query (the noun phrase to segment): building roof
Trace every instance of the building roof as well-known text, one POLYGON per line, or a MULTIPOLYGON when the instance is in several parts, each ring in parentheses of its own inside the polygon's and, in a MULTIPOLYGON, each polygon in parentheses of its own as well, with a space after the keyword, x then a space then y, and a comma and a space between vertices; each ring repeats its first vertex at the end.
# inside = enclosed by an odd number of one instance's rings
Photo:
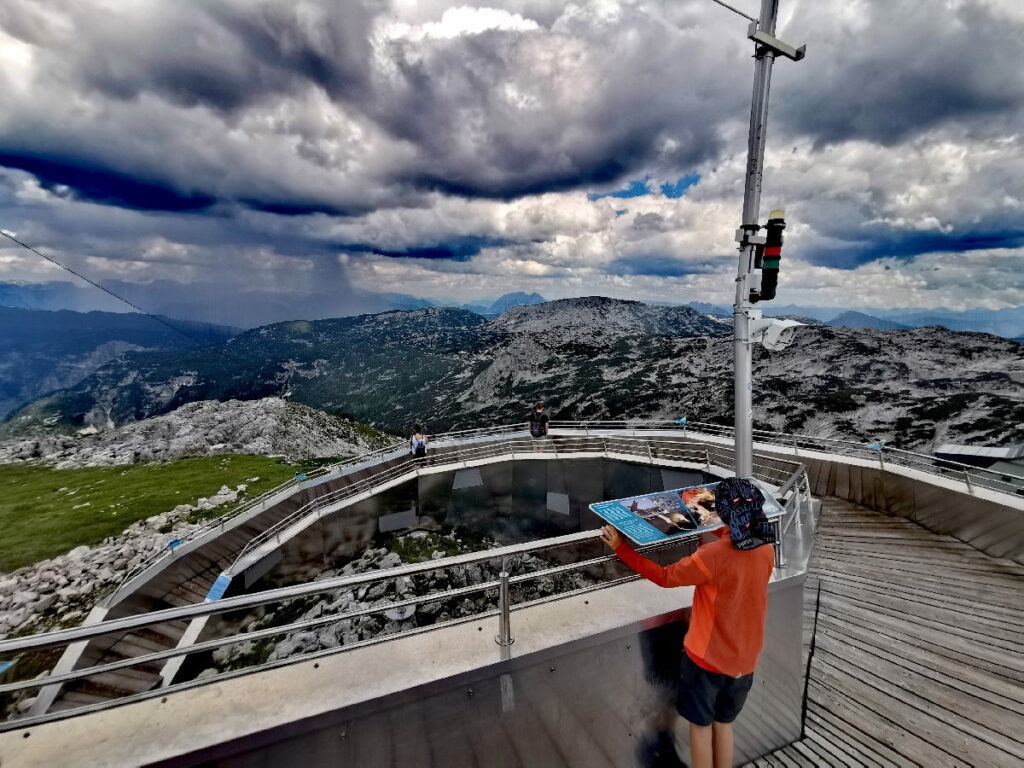
POLYGON ((945 443, 933 450, 936 455, 959 456, 969 456, 1007 461, 1019 458, 1024 456, 1024 444, 1018 444, 994 447, 974 446, 945 443))

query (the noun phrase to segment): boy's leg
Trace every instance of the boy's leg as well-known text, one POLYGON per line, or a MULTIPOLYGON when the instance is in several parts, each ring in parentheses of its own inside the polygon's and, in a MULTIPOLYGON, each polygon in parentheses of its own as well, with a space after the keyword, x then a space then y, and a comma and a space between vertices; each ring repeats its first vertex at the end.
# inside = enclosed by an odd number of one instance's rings
POLYGON ((713 768, 732 768, 733 762, 733 729, 731 723, 722 723, 715 721, 712 725, 713 739, 713 768))
POLYGON ((690 722, 689 727, 689 734, 691 757, 691 768, 717 768, 717 761, 713 762, 713 755, 716 759, 718 755, 714 753, 713 740, 713 726, 702 726, 690 722))

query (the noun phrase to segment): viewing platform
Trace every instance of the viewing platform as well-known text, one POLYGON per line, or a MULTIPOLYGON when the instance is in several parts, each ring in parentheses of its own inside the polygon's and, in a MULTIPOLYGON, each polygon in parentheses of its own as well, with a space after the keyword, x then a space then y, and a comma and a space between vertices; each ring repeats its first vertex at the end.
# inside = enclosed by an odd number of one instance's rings
MULTIPOLYGON (((309 765, 633 765, 666 705, 658 678, 674 661, 688 617, 692 589, 662 590, 638 579, 602 548, 589 502, 710 482, 732 474, 731 430, 715 425, 651 422, 553 423, 550 438, 533 441, 520 425, 436 436, 425 460, 413 461, 402 444, 298 477, 207 526, 128 576, 82 627, 0 642, 0 658, 18 660, 0 687, 0 697, 36 697, 27 715, 3 722, 0 747, 2 765, 51 764, 71 744, 88 764, 279 764, 301 749, 309 765), (463 549, 425 561, 352 574, 334 566, 416 530, 422 536, 454 535, 463 549), (51 660, 47 678, 19 680, 16 670, 28 660, 51 660), (333 641, 322 632, 343 624, 365 630, 333 641)), ((1024 623, 1024 500, 1002 476, 909 452, 795 435, 755 434, 755 475, 786 509, 770 592, 766 643, 753 692, 736 728, 737 758, 761 765, 1009 765, 1023 759, 1018 727, 1024 704, 1019 635, 1024 623)), ((647 550, 666 563, 694 550, 697 537, 685 536, 647 550)))

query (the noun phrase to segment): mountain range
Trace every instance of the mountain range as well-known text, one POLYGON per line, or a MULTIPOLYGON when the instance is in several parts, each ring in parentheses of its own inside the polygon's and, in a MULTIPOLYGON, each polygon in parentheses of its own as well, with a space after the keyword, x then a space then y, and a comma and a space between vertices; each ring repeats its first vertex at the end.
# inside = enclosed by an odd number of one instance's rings
MULTIPOLYGON (((1007 338, 1016 338, 1024 335, 1024 306, 992 310, 980 308, 958 311, 941 308, 931 309, 898 308, 894 309, 862 307, 842 311, 834 307, 827 307, 762 303, 757 306, 769 317, 804 317, 830 325, 844 325, 848 327, 901 328, 940 326, 953 330, 989 333, 1007 338)), ((732 318, 732 307, 701 302, 691 302, 686 305, 710 315, 732 318)))
MULTIPOLYGON (((107 279, 101 285, 136 305, 162 315, 243 328, 251 328, 286 320, 332 318, 393 310, 416 309, 453 304, 424 299, 401 293, 368 291, 349 286, 341 290, 334 289, 292 293, 275 289, 236 291, 223 284, 198 282, 189 284, 166 280, 140 283, 107 279)), ((93 287, 80 286, 64 280, 44 283, 0 283, 0 305, 19 309, 125 312, 127 304, 93 287)), ((508 293, 491 302, 454 305, 488 316, 498 315, 514 305, 540 303, 545 300, 538 293, 508 293)))
MULTIPOLYGON (((521 421, 533 400, 545 399, 554 419, 675 418, 732 423, 732 342, 729 324, 688 307, 656 307, 634 302, 594 297, 515 307, 493 320, 463 309, 433 308, 327 320, 286 322, 249 330, 218 346, 170 351, 127 351, 74 386, 39 399, 17 411, 1 429, 9 436, 65 432, 92 426, 105 429, 167 413, 187 403, 203 400, 254 399, 285 394, 293 401, 399 433, 419 419, 435 432, 521 421)), ((937 327, 902 330, 809 326, 799 330, 792 347, 774 352, 754 347, 755 420, 759 427, 864 440, 886 439, 894 446, 921 448, 940 440, 992 444, 1024 440, 1024 357, 1019 343, 985 334, 960 333, 937 327)))
POLYGON ((240 329, 164 318, 155 318, 137 313, 87 312, 27 310, 0 306, 0 418, 22 405, 46 393, 71 386, 124 352, 157 349, 175 349, 221 343, 238 333, 240 329))

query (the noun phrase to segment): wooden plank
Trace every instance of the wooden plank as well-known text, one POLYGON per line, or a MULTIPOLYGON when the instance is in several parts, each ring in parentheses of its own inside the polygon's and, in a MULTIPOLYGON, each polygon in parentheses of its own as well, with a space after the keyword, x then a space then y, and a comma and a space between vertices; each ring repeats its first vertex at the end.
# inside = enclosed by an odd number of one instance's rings
POLYGON ((427 748, 428 740, 424 725, 421 707, 413 704, 391 709, 389 713, 389 723, 392 735, 394 764, 410 768, 431 768, 430 750, 427 748))
MULTIPOLYGON (((959 614, 957 623, 949 623, 949 616, 940 610, 884 594, 830 581, 822 590, 822 597, 827 594, 840 596, 843 600, 866 607, 878 612, 900 617, 919 628, 958 635, 978 644, 1000 649, 1018 655, 1024 647, 1024 643, 1019 633, 985 625, 978 620, 959 614)), ((1024 659, 1019 657, 1018 664, 1024 659)))
POLYGON ((888 652, 895 662, 914 670, 928 670, 966 687, 967 692, 1024 715, 1024 687, 1013 683, 1001 676, 989 673, 971 664, 972 658, 964 655, 957 659, 907 642, 907 637, 899 638, 874 628, 867 630, 855 623, 836 621, 830 618, 819 619, 819 632, 834 632, 849 642, 862 642, 865 648, 872 647, 881 652, 888 652))
POLYGON ((961 688, 955 688, 934 677, 918 673, 894 663, 880 654, 867 651, 859 644, 844 641, 823 632, 818 639, 818 650, 823 654, 822 661, 856 676, 873 687, 909 705, 934 712, 942 710, 947 712, 936 714, 945 722, 1010 754, 1018 754, 1024 761, 1024 745, 1013 743, 1013 737, 1020 729, 1020 717, 1004 707, 970 695, 961 688))
POLYGON ((823 592, 821 600, 831 614, 838 616, 846 615, 851 620, 860 621, 863 627, 877 628, 891 636, 905 639, 912 644, 918 643, 930 650, 945 654, 951 658, 962 659, 967 663, 974 658, 974 665, 992 674, 999 675, 1016 684, 1024 683, 1024 669, 1013 669, 1008 666, 1009 658, 1006 654, 993 649, 976 646, 961 637, 948 634, 926 632, 924 637, 920 636, 919 628, 896 617, 878 613, 862 606, 843 602, 823 592))
MULTIPOLYGON (((906 760, 916 765, 927 766, 962 767, 975 765, 974 760, 967 761, 937 747, 933 741, 929 730, 922 729, 923 717, 906 718, 900 712, 893 718, 891 710, 882 712, 861 705, 863 690, 849 681, 832 675, 822 674, 820 684, 813 680, 811 685, 816 703, 842 721, 850 728, 850 736, 869 749, 876 742, 880 742, 906 760), (842 690, 841 694, 835 691, 837 687, 842 690)), ((936 724, 928 722, 928 726, 934 730, 936 724)))
POLYGON ((984 625, 990 625, 998 629, 1011 629, 1017 632, 1024 631, 1024 616, 1021 612, 1008 608, 1001 610, 997 607, 989 607, 978 603, 976 592, 973 600, 939 592, 916 585, 910 580, 906 583, 880 582, 865 575, 855 575, 851 573, 833 570, 831 567, 820 571, 824 577, 828 577, 828 583, 835 583, 885 595, 897 595, 908 604, 908 610, 912 610, 914 605, 921 605, 933 608, 946 609, 954 621, 958 615, 963 615, 984 625))
POLYGON ((828 762, 845 765, 851 768, 860 768, 864 766, 871 768, 887 768, 895 763, 885 764, 866 755, 846 743, 840 735, 833 732, 816 713, 816 707, 807 714, 807 736, 805 740, 823 754, 827 753, 831 756, 828 762))
POLYGON ((1020 597, 1024 568, 1009 561, 992 558, 951 537, 937 535, 910 521, 873 512, 853 504, 826 501, 811 562, 802 623, 806 634, 813 616, 815 577, 824 578, 818 626, 819 651, 811 670, 805 740, 769 755, 759 764, 788 765, 929 765, 1006 764, 1024 759, 1018 734, 1024 707, 1024 667, 1019 654, 1024 645, 1024 608, 1020 597))
POLYGON ((817 578, 827 577, 832 578, 838 575, 851 575, 875 580, 881 582, 941 594, 952 594, 960 598, 973 599, 975 605, 990 609, 997 609, 1009 615, 1020 616, 1022 612, 1020 606, 1021 601, 1019 589, 1012 586, 984 590, 985 598, 983 602, 978 600, 979 585, 975 582, 959 582, 943 579, 933 574, 880 566, 869 567, 858 562, 850 562, 838 559, 830 559, 816 562, 813 567, 817 578))
POLYGON ((840 715, 819 705, 817 699, 812 699, 808 714, 808 721, 825 737, 829 738, 833 744, 840 746, 846 751, 855 756, 855 765, 883 768, 917 768, 914 764, 872 735, 859 731, 857 727, 845 722, 840 715))
POLYGON ((927 549, 919 553, 897 545, 890 546, 879 544, 848 542, 835 539, 821 542, 818 546, 821 553, 845 558, 870 557, 926 567, 936 571, 953 571, 959 574, 979 574, 998 580, 999 576, 1021 577, 1018 573, 1004 573, 1004 568, 988 567, 985 563, 945 556, 940 552, 928 553, 927 549))
POLYGON ((834 657, 820 668, 822 681, 842 690, 876 715, 871 727, 885 727, 884 723, 898 725, 902 735, 902 744, 892 746, 910 759, 923 765, 977 764, 994 766, 1011 763, 1005 750, 997 748, 959 727, 951 727, 945 711, 940 718, 914 706, 912 702, 918 700, 908 696, 901 696, 897 688, 874 679, 869 683, 863 679, 862 672, 844 665, 841 660, 834 657))

